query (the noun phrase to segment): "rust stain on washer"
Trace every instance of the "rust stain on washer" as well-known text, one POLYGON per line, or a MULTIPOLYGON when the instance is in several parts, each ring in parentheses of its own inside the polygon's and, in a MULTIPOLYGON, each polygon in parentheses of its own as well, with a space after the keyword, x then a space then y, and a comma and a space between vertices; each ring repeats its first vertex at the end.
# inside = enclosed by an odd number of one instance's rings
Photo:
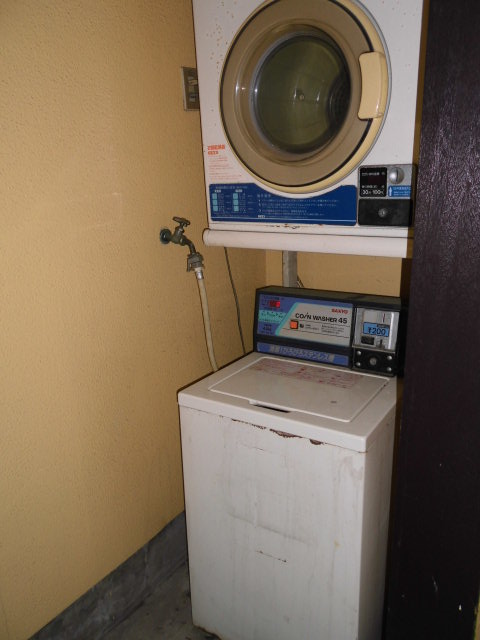
POLYGON ((277 557, 267 553, 261 550, 256 550, 256 554, 257 553, 281 562, 283 563, 287 563, 287 559, 277 557))
POLYGON ((300 436, 295 435, 273 429, 271 431, 276 434, 282 437, 287 438, 299 438, 300 436))
MULTIPOLYGON (((261 430, 265 430, 267 428, 266 427, 259 425, 254 424, 237 419, 231 418, 231 422, 233 423, 237 423, 241 425, 249 426, 253 426, 253 427, 261 430)), ((220 417, 226 418, 226 416, 222 416, 220 417)))
POLYGON ((312 439, 310 439, 310 443, 313 445, 317 445, 316 446, 320 445, 324 445, 326 443, 312 439))

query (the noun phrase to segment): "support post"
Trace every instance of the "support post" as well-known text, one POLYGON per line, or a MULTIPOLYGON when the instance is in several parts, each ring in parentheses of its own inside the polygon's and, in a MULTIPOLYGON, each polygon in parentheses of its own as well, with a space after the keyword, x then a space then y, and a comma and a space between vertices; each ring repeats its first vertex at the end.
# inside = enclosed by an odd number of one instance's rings
POLYGON ((288 287, 298 287, 297 258, 297 252, 289 251, 282 251, 282 282, 283 286, 288 287))

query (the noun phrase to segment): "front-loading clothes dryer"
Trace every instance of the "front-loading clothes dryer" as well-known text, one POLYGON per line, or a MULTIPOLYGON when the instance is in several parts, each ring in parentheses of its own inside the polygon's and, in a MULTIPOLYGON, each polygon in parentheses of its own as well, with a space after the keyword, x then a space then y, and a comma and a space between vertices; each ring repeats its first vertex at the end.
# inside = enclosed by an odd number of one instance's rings
POLYGON ((179 392, 179 398, 193 623, 227 640, 381 640, 396 398, 396 379, 286 358, 253 353, 179 392))
POLYGON ((413 154, 422 14, 422 0, 399 2, 340 0, 193 0, 209 225, 210 230, 407 237, 411 221, 414 186, 413 154))

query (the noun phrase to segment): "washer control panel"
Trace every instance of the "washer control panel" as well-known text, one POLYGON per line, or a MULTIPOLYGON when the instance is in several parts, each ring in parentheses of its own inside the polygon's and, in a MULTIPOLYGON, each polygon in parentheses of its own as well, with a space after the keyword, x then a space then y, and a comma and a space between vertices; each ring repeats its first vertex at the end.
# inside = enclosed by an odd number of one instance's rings
POLYGON ((356 308, 356 313, 353 340, 353 368, 364 369, 382 370, 386 373, 391 374, 397 371, 398 365, 397 349, 400 319, 400 310, 371 308, 361 306, 356 308))
POLYGON ((255 314, 254 349, 259 352, 319 362, 387 375, 396 375, 401 369, 400 347, 404 344, 402 340, 405 310, 399 298, 386 296, 380 296, 299 288, 272 287, 257 289, 255 314))
POLYGON ((390 226, 407 227, 411 225, 413 216, 415 183, 415 166, 410 164, 399 164, 397 165, 371 166, 361 166, 358 170, 358 199, 357 208, 358 224, 368 226, 390 226))

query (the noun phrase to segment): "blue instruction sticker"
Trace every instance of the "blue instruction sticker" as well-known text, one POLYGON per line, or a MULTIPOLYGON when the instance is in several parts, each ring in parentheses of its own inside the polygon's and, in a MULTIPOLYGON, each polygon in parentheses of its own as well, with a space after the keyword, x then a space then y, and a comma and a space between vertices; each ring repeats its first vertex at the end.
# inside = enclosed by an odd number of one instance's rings
POLYGON ((327 193, 321 195, 296 198, 273 194, 252 183, 242 183, 240 184, 212 184, 209 188, 210 210, 211 220, 221 222, 245 222, 299 224, 325 224, 351 226, 356 224, 357 189, 354 185, 340 186, 327 193))
POLYGON ((411 198, 411 185, 397 185, 395 186, 388 186, 388 197, 397 198, 411 198))
POLYGON ((341 354, 312 349, 301 348, 292 346, 258 342, 256 346, 256 350, 261 353, 265 353, 273 355, 283 356, 316 362, 340 366, 348 367, 350 363, 348 356, 341 354))

